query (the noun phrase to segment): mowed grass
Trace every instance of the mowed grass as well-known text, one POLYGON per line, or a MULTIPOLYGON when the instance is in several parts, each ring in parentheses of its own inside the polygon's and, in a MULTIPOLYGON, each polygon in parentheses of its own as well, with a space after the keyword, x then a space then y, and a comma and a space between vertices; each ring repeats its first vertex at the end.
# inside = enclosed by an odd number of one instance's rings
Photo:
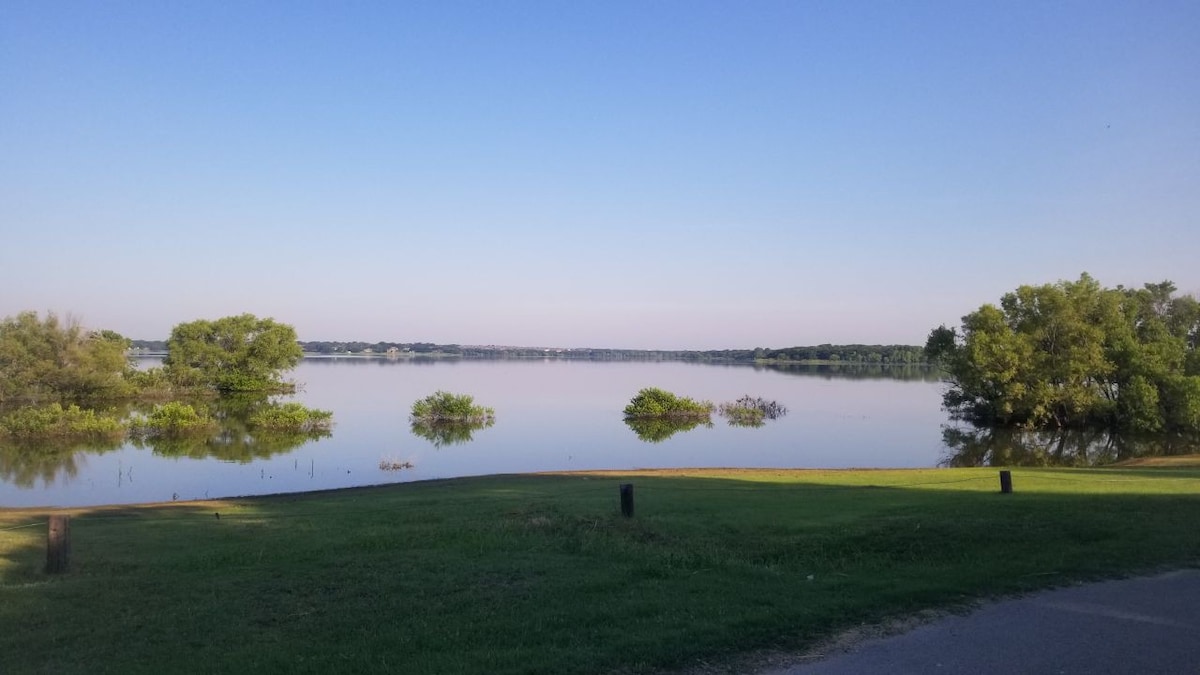
POLYGON ((0 672, 169 672, 638 673, 690 668, 700 663, 739 664, 738 655, 761 650, 800 650, 847 628, 929 608, 959 607, 973 600, 1067 583, 1196 564, 1200 559, 1200 466, 1179 468, 1014 469, 1015 494, 1001 496, 996 469, 833 471, 712 470, 484 477, 282 497, 71 511, 72 567, 66 575, 44 575, 46 511, 0 512, 0 672), (620 517, 618 484, 635 484, 635 518, 620 517))

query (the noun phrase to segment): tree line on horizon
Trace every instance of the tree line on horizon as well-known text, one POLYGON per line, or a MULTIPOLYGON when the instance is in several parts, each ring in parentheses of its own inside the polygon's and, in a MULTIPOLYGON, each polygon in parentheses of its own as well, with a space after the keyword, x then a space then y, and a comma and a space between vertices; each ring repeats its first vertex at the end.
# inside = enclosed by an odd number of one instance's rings
MULTIPOLYGON (((583 348, 552 348, 493 346, 469 346, 423 342, 297 341, 304 354, 332 356, 339 355, 380 355, 429 356, 500 359, 549 358, 588 360, 672 360, 705 362, 774 363, 834 363, 888 365, 914 365, 927 363, 923 347, 908 345, 867 345, 863 344, 799 346, 776 349, 765 348, 713 350, 658 350, 583 348)), ((166 341, 146 340, 132 340, 132 347, 137 350, 155 353, 166 351, 166 341)))

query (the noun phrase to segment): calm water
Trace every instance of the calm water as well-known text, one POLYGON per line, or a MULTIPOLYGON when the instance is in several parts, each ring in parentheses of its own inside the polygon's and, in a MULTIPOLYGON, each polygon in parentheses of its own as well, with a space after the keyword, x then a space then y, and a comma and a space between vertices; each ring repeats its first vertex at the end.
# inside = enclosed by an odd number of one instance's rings
MULTIPOLYGON (((204 449, 139 448, 132 445, 60 453, 53 460, 0 448, 0 506, 88 505, 196 499, 287 492, 493 473, 657 467, 907 467, 1014 462, 1014 451, 1043 464, 1054 460, 1054 439, 1012 441, 955 429, 939 407, 943 385, 921 371, 833 370, 827 368, 769 369, 662 362, 464 361, 417 362, 345 358, 304 360, 291 376, 303 385, 295 398, 310 406, 333 410, 336 424, 331 437, 305 442, 226 446, 217 459, 204 449), (621 409, 641 387, 655 386, 695 398, 726 402, 747 394, 780 401, 790 413, 759 428, 731 427, 714 414, 712 428, 698 427, 653 444, 642 440, 622 421, 621 409), (412 433, 407 412, 414 401, 440 389, 474 395, 478 403, 496 408, 496 425, 474 432, 470 442, 439 446, 412 433), (383 470, 380 462, 411 464, 411 468, 383 470)), ((1068 449, 1065 463, 1093 463, 1123 449, 1091 440, 1082 448, 1068 449)))

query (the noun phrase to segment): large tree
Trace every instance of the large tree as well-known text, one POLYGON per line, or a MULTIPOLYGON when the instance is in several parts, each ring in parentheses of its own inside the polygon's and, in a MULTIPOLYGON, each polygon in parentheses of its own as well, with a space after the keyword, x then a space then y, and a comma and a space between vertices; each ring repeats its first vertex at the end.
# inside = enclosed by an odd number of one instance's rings
POLYGON ((0 320, 0 403, 8 404, 87 403, 100 399, 126 396, 131 391, 124 377, 128 368, 126 353, 129 343, 127 339, 111 331, 87 331, 74 319, 60 320, 53 312, 40 319, 36 312, 29 311, 0 320))
POLYGON ((1146 284, 1142 289, 1105 288, 1085 273, 1078 281, 1022 287, 1003 296, 998 307, 988 303, 963 318, 960 330, 941 327, 932 330, 926 348, 928 356, 940 360, 949 374, 950 386, 943 399, 947 408, 975 422, 1028 427, 1106 427, 1138 431, 1199 431, 1200 423, 1200 304, 1192 296, 1176 296, 1172 282, 1146 284))
POLYGON ((259 319, 250 313, 213 320, 200 320, 176 325, 167 341, 168 353, 164 363, 168 373, 175 382, 189 386, 208 386, 223 392, 277 390, 286 386, 281 373, 293 368, 302 356, 294 328, 269 318, 259 319))

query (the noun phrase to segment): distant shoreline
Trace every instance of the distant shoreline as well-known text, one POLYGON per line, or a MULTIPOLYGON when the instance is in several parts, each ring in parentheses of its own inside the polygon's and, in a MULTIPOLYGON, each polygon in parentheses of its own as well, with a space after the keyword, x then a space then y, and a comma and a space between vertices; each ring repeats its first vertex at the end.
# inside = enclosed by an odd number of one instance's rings
MULTIPOLYGON (((614 355, 574 354, 567 351, 552 351, 544 353, 490 353, 402 352, 393 354, 381 353, 304 353, 302 358, 317 360, 327 359, 380 360, 407 361, 412 360, 535 361, 539 360, 608 362, 615 361, 649 361, 778 366, 857 366, 908 368, 934 368, 934 364, 923 362, 886 362, 858 360, 804 359, 799 360, 764 358, 749 359, 732 357, 714 357, 696 353, 692 355, 685 353, 666 354, 652 351, 642 352, 624 351, 614 355)), ((142 358, 163 358, 168 355, 165 351, 135 349, 128 352, 132 356, 142 358)))

